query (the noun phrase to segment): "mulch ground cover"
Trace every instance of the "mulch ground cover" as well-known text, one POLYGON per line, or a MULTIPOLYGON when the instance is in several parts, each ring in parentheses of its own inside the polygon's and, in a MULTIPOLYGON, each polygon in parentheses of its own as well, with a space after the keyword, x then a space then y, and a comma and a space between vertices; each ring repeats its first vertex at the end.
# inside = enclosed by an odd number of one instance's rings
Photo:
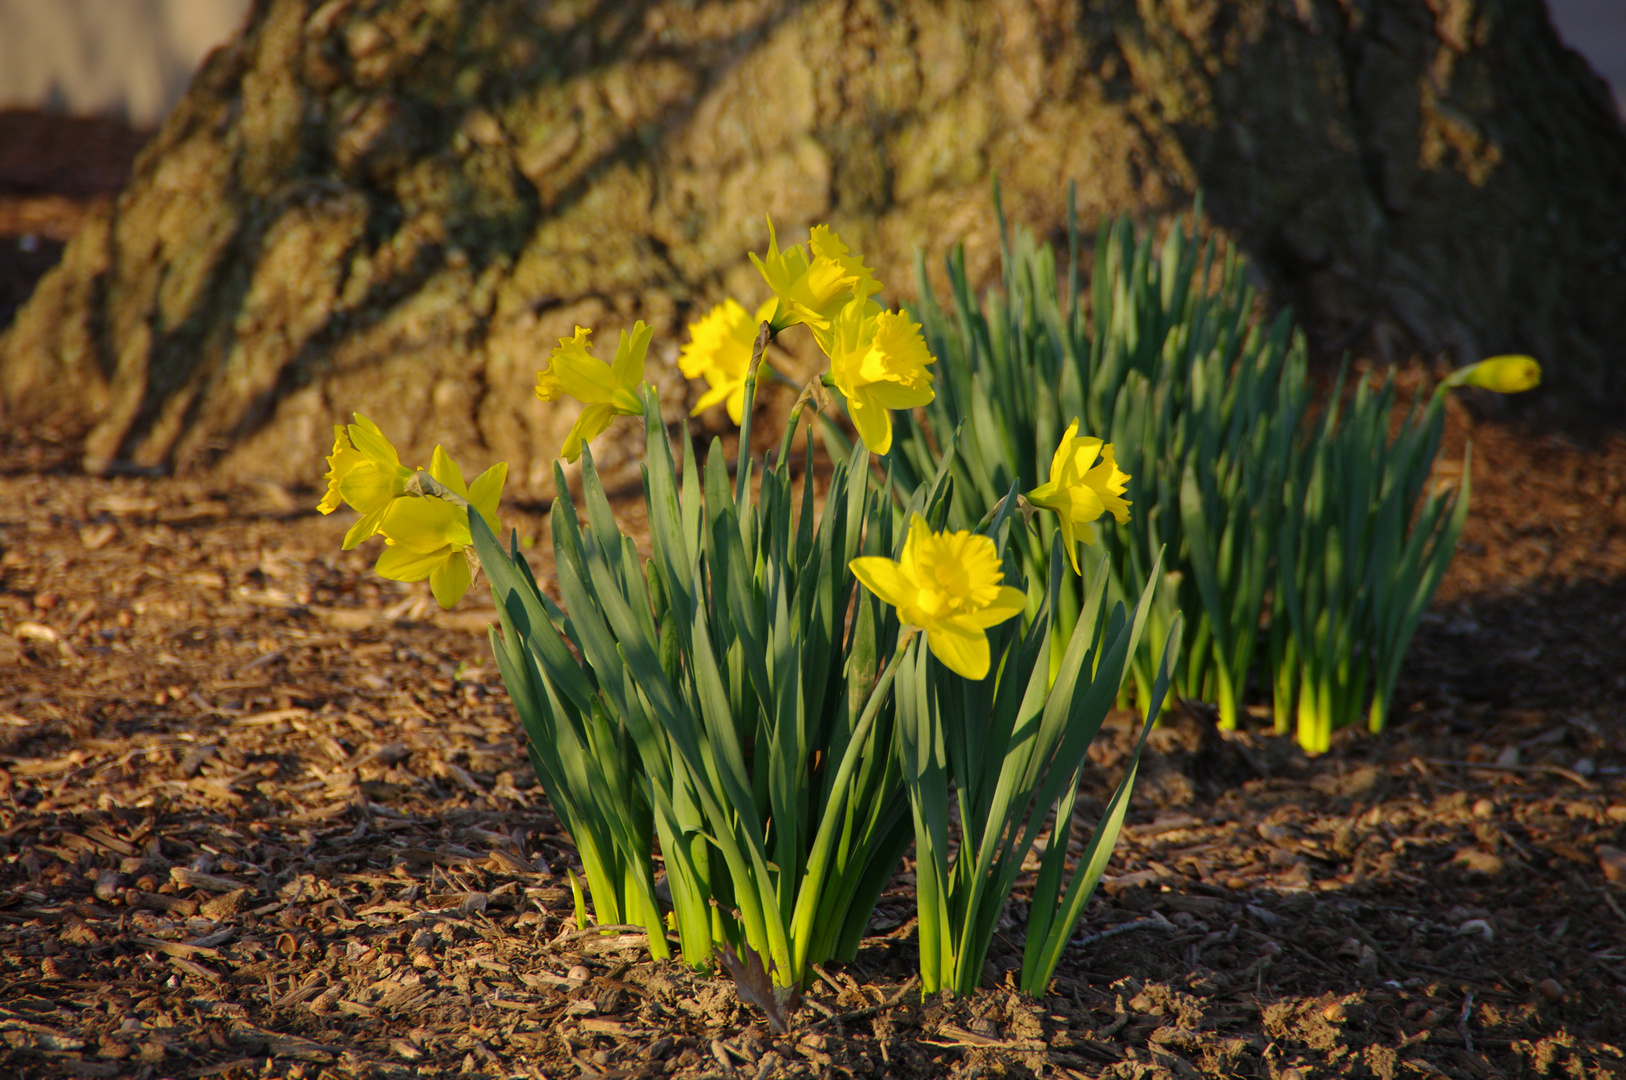
MULTIPOLYGON (((726 979, 648 960, 642 936, 576 927, 568 874, 576 855, 531 776, 518 727, 487 651, 481 589, 446 614, 422 590, 377 579, 368 553, 339 551, 345 521, 314 515, 315 490, 215 489, 185 480, 78 476, 70 447, 0 444, 0 1075, 11 1077, 314 1077, 480 1075, 510 1077, 1411 1077, 1626 1076, 1626 439, 1586 449, 1470 421, 1454 414, 1442 471, 1473 428, 1475 504, 1458 559, 1415 644, 1389 733, 1342 735, 1328 755, 1308 760, 1257 715, 1246 732, 1221 733, 1195 708, 1156 732, 1124 839, 1046 998, 1013 991, 1025 907, 1019 890, 974 998, 923 1000, 916 986, 909 864, 882 900, 858 961, 822 969, 787 1031, 774 1032, 726 979)), ((1122 716, 1097 742, 1083 820, 1092 821, 1121 772, 1133 726, 1122 716)), ((539 578, 553 571, 538 507, 503 511, 533 546, 539 578)))

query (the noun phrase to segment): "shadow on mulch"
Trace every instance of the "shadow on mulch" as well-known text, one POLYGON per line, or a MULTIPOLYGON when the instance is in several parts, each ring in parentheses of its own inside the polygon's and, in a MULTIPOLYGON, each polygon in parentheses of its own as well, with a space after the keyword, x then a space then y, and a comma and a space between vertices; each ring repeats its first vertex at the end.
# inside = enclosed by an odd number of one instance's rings
POLYGON ((1469 720, 1493 707, 1564 710, 1606 707, 1617 712, 1626 706, 1626 579, 1578 582, 1502 598, 1464 598, 1429 613, 1416 653, 1408 662, 1408 677, 1431 705, 1461 704, 1469 720))

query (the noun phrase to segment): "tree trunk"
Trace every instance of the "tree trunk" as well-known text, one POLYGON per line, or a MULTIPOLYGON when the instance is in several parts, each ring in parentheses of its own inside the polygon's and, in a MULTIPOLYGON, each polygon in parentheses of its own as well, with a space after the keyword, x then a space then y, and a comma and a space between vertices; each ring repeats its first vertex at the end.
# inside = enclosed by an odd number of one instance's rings
MULTIPOLYGON (((726 293, 754 303, 766 293, 744 253, 764 250, 770 213, 783 241, 827 220, 877 267, 892 303, 912 295, 915 248, 932 264, 962 238, 973 275, 996 267, 998 238, 987 178, 999 176, 1011 220, 1059 236, 1069 180, 1077 181, 1082 224, 1127 212, 1149 223, 1187 208, 1200 187, 1212 220, 1236 238, 1325 350, 1357 345, 1387 357, 1446 350, 1458 362, 1501 351, 1532 351, 1548 363, 1549 383, 1534 408, 1603 415, 1626 404, 1626 134, 1600 80, 1558 42, 1540 0, 766 0, 587 0, 575 5, 496 0, 261 0, 236 43, 214 54, 144 154, 116 207, 86 225, 0 342, 0 402, 8 423, 83 438, 87 468, 213 470, 220 479, 315 480, 335 421, 356 409, 378 421, 416 462, 438 441, 474 466, 509 459, 517 486, 541 494, 574 408, 533 398, 534 374, 557 339, 591 326, 602 351, 637 317, 657 327, 650 370, 675 419, 694 398, 674 369, 685 324, 726 293)), ((616 439, 602 439, 599 456, 617 468, 616 439)))

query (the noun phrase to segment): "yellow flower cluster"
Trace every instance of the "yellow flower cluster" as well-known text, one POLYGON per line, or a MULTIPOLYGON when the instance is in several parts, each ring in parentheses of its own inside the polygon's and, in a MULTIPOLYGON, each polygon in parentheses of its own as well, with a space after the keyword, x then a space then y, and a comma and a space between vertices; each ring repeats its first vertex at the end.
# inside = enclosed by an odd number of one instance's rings
POLYGON ((780 250, 771 220, 767 255, 750 257, 774 295, 756 311, 755 321, 747 321, 744 306, 730 298, 689 326, 691 340, 680 357, 680 367, 687 378, 705 377, 711 389, 696 403, 695 414, 724 401, 735 424, 741 422, 745 381, 758 328, 765 321, 773 334, 798 324, 807 326, 830 362, 826 382, 841 391, 855 427, 872 453, 887 454, 892 444, 891 410, 927 405, 933 398, 932 377, 926 367, 934 362, 916 325, 901 312, 887 311, 873 297, 881 288, 871 268, 826 224, 812 227, 806 250, 799 244, 780 250))
MULTIPOLYGON (((709 386, 693 412, 724 402, 734 423, 742 421, 745 383, 759 326, 766 321, 772 335, 798 323, 807 326, 830 362, 825 381, 841 391, 853 426, 872 453, 886 454, 892 443, 891 411, 929 405, 934 395, 930 356, 918 326, 900 311, 888 311, 873 298, 881 289, 873 272, 828 225, 811 228, 807 249, 795 244, 781 251, 770 219, 768 252, 750 257, 774 295, 749 319, 744 306, 730 298, 689 326, 690 338, 678 361, 686 378, 705 378, 709 386)), ((859 558, 851 567, 868 589, 897 609, 902 620, 925 631, 928 649, 951 670, 972 679, 986 678, 990 661, 986 630, 1023 610, 1025 595, 1000 583, 999 561, 991 539, 966 533, 933 533, 920 517, 912 521, 901 562, 881 557, 859 558)), ((1054 454, 1047 481, 1027 495, 1032 505, 1055 511, 1071 564, 1078 571, 1077 542, 1095 543, 1094 521, 1107 512, 1126 524, 1130 505, 1123 497, 1129 477, 1116 466, 1113 447, 1096 438, 1080 437, 1075 419, 1054 454)))
MULTIPOLYGON (((472 539, 465 507, 440 498, 416 497, 407 491, 416 470, 402 466, 396 450, 374 423, 357 413, 354 424, 335 427, 335 443, 328 461, 327 490, 317 508, 326 515, 345 503, 363 516, 347 533, 343 545, 347 551, 374 535, 383 535, 387 543, 374 568, 384 578, 401 581, 429 580, 432 593, 443 608, 450 608, 465 594, 473 579, 472 539)), ((507 463, 495 464, 466 486, 460 467, 437 445, 428 471, 430 476, 480 513, 495 533, 498 527, 496 511, 507 474, 507 463)))
MULTIPOLYGON (((738 301, 726 300, 689 327, 691 339, 678 358, 683 375, 709 384, 694 412, 722 403, 736 424, 743 419, 746 385, 761 324, 774 333, 797 324, 808 326, 830 363, 824 382, 840 390, 854 426, 871 452, 885 455, 892 445, 891 411, 927 405, 934 399, 931 355, 916 323, 874 300, 881 286, 863 260, 826 225, 812 227, 807 244, 780 249, 770 220, 767 255, 750 255, 774 295, 751 315, 738 301)), ((361 515, 343 539, 346 550, 377 534, 387 541, 375 568, 383 577, 404 581, 428 580, 436 599, 448 608, 468 590, 475 568, 467 507, 477 510, 493 530, 508 466, 499 463, 466 485, 460 467, 437 445, 427 472, 439 486, 415 478, 377 426, 358 414, 351 425, 336 428, 321 513, 347 504, 361 515), (425 497, 426 486, 442 497, 425 497)), ((933 533, 922 517, 913 517, 900 562, 879 556, 854 559, 851 569, 863 584, 926 634, 927 646, 942 663, 967 678, 986 678, 991 660, 986 631, 1023 610, 1026 594, 1001 583, 1000 559, 991 538, 966 532, 933 533)), ((560 341, 537 376, 535 396, 549 402, 569 396, 585 406, 560 449, 560 457, 575 462, 588 441, 605 431, 616 415, 642 415, 641 383, 653 328, 636 321, 608 363, 591 355, 590 330, 582 327, 560 341)), ((1075 571, 1077 540, 1094 543, 1093 522, 1105 512, 1127 522, 1126 475, 1116 467, 1112 446, 1078 434, 1076 419, 1053 456, 1047 481, 1027 495, 1033 505, 1055 511, 1075 571)))
MULTIPOLYGON (((993 539, 965 531, 933 533, 923 518, 914 514, 900 561, 879 557, 860 557, 850 564, 856 578, 876 596, 895 607, 901 620, 924 631, 928 648, 947 668, 968 679, 979 680, 988 676, 991 656, 986 631, 1023 611, 1027 598, 1021 591, 1001 584, 1000 562, 993 539)), ((1129 477, 1116 466, 1113 446, 1095 438, 1079 437, 1077 419, 1069 427, 1053 457, 1048 481, 1027 494, 1030 503, 1057 513, 1062 541, 1075 570, 1079 571, 1076 542, 1095 543, 1094 520, 1110 512, 1120 524, 1129 522, 1129 501, 1123 498, 1129 477)))

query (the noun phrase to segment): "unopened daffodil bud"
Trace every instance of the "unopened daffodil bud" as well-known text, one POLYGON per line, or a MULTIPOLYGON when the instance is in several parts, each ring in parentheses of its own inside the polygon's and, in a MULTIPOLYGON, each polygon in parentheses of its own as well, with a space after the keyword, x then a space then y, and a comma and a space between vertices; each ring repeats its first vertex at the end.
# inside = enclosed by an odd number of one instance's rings
POLYGON ((1542 373, 1541 365, 1532 357, 1524 355, 1503 355, 1490 358, 1455 371, 1444 382, 1445 387, 1473 386, 1501 393, 1517 393, 1527 391, 1540 385, 1542 373))

